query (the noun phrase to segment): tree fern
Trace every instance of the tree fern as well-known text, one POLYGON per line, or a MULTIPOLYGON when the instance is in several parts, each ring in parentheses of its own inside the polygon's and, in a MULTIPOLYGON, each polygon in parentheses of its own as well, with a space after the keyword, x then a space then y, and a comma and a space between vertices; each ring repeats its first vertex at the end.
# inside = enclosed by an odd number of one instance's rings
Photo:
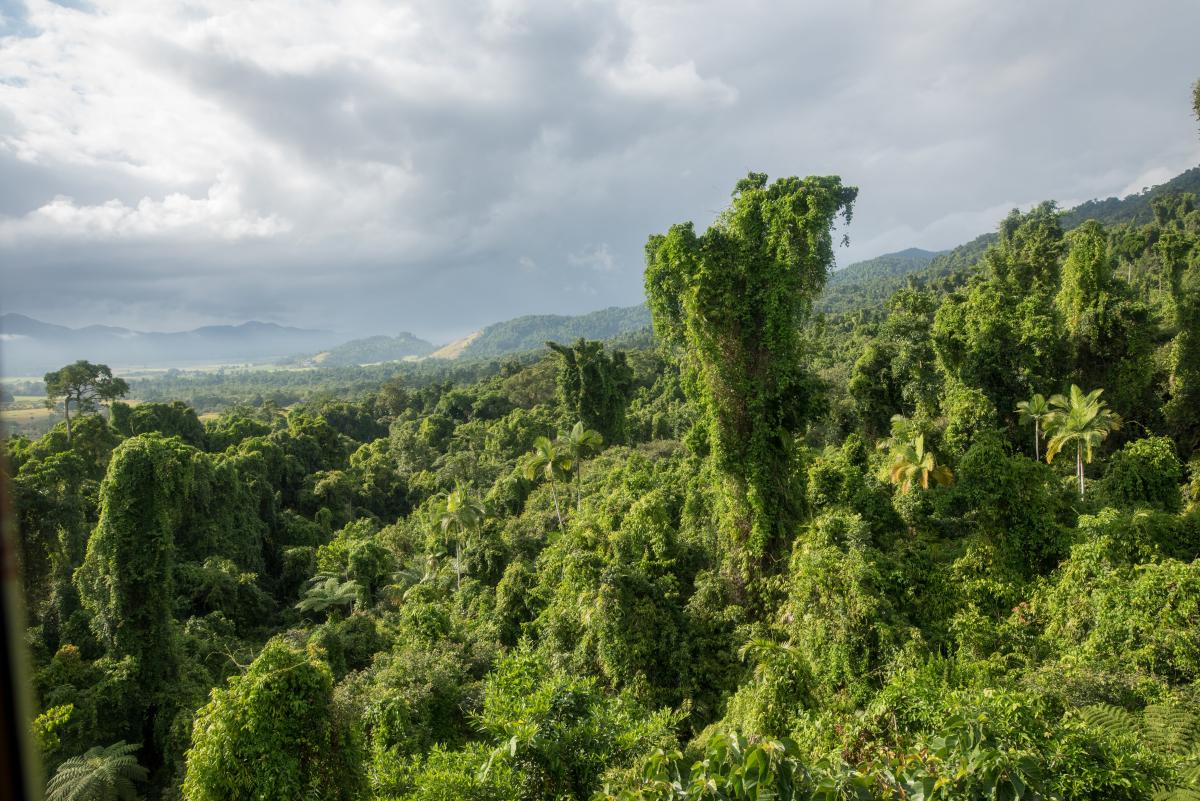
POLYGON ((73 757, 63 762, 47 786, 47 801, 137 801, 135 782, 146 781, 147 770, 138 764, 134 754, 141 746, 120 741, 107 747, 93 747, 80 756, 73 757))
POLYGON ((1191 786, 1180 786, 1157 792, 1152 796, 1152 801, 1200 801, 1200 782, 1196 782, 1194 778, 1191 786))
POLYGON ((1200 748, 1200 717, 1192 710, 1182 706, 1173 706, 1165 704, 1154 704, 1145 708, 1141 725, 1139 731, 1147 744, 1156 751, 1179 756, 1195 756, 1200 748))
POLYGON ((1200 716, 1192 709, 1164 704, 1149 705, 1144 711, 1142 724, 1139 730, 1145 742, 1156 751, 1180 758, 1175 786, 1155 793, 1154 801, 1200 801, 1200 716))
POLYGON ((1079 714, 1090 727, 1101 730, 1113 735, 1138 730, 1138 720, 1136 715, 1123 708, 1108 704, 1101 703, 1080 709, 1079 714))
POLYGON ((310 581, 312 585, 295 607, 302 611, 329 612, 331 618, 335 617, 341 608, 352 605, 358 596, 359 585, 352 580, 342 581, 335 575, 319 574, 310 581))
POLYGON ((1154 794, 1153 801, 1200 801, 1200 715, 1185 706, 1162 704, 1148 705, 1140 715, 1109 704, 1097 704, 1079 710, 1079 714, 1088 725, 1113 735, 1134 731, 1146 746, 1157 753, 1176 759, 1176 779, 1173 786, 1163 788, 1154 794))

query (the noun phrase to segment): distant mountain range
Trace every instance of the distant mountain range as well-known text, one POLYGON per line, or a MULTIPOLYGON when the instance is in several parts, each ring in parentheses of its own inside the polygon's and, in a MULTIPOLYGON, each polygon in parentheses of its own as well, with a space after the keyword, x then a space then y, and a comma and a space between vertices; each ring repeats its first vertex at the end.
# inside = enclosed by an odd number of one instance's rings
POLYGON ((113 367, 182 367, 202 364, 274 361, 297 353, 314 352, 337 344, 342 337, 333 332, 295 328, 253 321, 234 326, 207 326, 183 332, 143 332, 117 327, 95 325, 76 329, 43 322, 21 314, 7 313, 0 316, 0 374, 11 376, 37 376, 79 359, 108 364, 113 367))
MULTIPOLYGON (((209 326, 176 333, 148 333, 104 325, 74 329, 11 313, 0 315, 0 374, 10 376, 37 376, 80 358, 117 367, 183 367, 211 364, 282 362, 320 366, 347 366, 421 358, 456 359, 492 358, 540 349, 547 340, 608 339, 641 331, 652 324, 645 304, 627 307, 613 307, 582 315, 529 315, 494 324, 440 348, 410 333, 342 341, 334 332, 286 327, 270 323, 250 322, 235 326, 209 326)), ((849 265, 831 275, 816 309, 826 312, 847 312, 879 306, 911 277, 919 282, 960 281, 975 269, 981 255, 997 236, 988 232, 953 249, 940 252, 911 248, 849 265)), ((1089 218, 1109 224, 1124 222, 1144 223, 1151 219, 1150 201, 1159 195, 1183 191, 1200 193, 1200 170, 1197 166, 1165 183, 1124 198, 1089 201, 1062 213, 1063 228, 1070 230, 1089 218)))
POLYGON ((377 336, 353 340, 318 353, 297 358, 293 364, 325 367, 359 365, 426 358, 449 360, 485 359, 543 349, 546 341, 571 341, 578 338, 605 339, 642 330, 651 325, 649 310, 643 305, 627 307, 613 307, 581 315, 528 315, 496 323, 438 348, 406 331, 395 337, 377 336))
POLYGON ((77 329, 46 323, 20 314, 0 314, 0 375, 35 377, 81 358, 118 368, 147 367, 184 367, 217 364, 280 362, 299 366, 336 367, 425 358, 454 359, 481 359, 541 349, 547 340, 570 341, 578 338, 605 339, 646 329, 650 324, 650 314, 644 305, 610 308, 578 316, 530 315, 495 324, 439 348, 407 331, 395 336, 377 336, 343 341, 333 332, 284 327, 271 323, 250 322, 235 326, 211 326, 184 332, 150 333, 105 326, 93 326, 77 329))

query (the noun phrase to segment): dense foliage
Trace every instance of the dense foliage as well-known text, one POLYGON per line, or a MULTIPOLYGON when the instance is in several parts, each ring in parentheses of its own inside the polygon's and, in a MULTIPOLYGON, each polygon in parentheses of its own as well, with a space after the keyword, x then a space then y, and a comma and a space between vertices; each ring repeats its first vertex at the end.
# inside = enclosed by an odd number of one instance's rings
MULTIPOLYGON (((856 192, 833 177, 777 180, 751 174, 707 232, 679 224, 647 245, 648 298, 661 343, 574 341, 520 360, 346 370, 336 391, 271 402, 244 376, 197 382, 226 408, 203 418, 168 392, 193 378, 164 379, 159 399, 74 418, 40 438, 7 440, 40 714, 34 724, 55 798, 520 800, 603 799, 1186 799, 1200 796, 1200 217, 1194 196, 1155 195, 1150 220, 1069 224, 1051 203, 1005 217, 996 235, 968 246, 979 266, 951 281, 900 286, 877 313, 810 314, 832 260, 834 217, 848 212, 856 192)), ((306 372, 281 374, 300 391, 306 372)))
POLYGON ((703 409, 714 464, 725 480, 725 521, 735 548, 745 548, 751 558, 762 558, 793 530, 797 518, 788 482, 792 472, 792 438, 814 414, 813 384, 803 366, 804 341, 800 332, 833 262, 832 226, 840 213, 848 224, 857 189, 843 186, 838 177, 780 179, 768 186, 766 174, 752 174, 737 184, 732 204, 705 233, 697 235, 691 223, 675 225, 666 235, 652 235, 646 249, 646 288, 657 334, 668 344, 680 348, 687 394, 703 409))

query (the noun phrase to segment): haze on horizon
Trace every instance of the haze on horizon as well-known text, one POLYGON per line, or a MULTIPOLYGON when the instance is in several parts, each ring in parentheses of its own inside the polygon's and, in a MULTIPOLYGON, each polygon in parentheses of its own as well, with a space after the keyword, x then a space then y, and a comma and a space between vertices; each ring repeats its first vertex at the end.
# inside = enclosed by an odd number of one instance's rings
POLYGON ((839 175, 861 189, 841 264, 905 248, 946 249, 993 228, 1008 209, 1052 198, 1065 204, 1137 191, 1200 163, 1188 90, 1200 68, 1200 4, 1165 0, 1043 3, 854 2, 823 8, 764 3, 580 2, 293 3, 0 0, 0 309, 70 326, 101 323, 151 331, 254 319, 361 335, 409 330, 437 343, 520 313, 579 313, 642 300, 642 251, 647 235, 684 219, 706 225, 744 173, 839 175))

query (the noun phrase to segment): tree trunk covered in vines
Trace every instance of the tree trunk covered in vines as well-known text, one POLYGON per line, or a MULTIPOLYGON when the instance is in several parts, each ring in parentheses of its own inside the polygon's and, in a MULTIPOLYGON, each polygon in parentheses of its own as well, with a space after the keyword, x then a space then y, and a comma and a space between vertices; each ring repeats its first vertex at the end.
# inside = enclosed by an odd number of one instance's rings
POLYGON ((848 221, 857 189, 843 186, 839 177, 784 178, 768 185, 766 175, 753 173, 736 185, 732 203, 704 233, 697 235, 691 222, 675 225, 664 235, 651 236, 646 248, 646 288, 656 332, 667 345, 679 348, 687 391, 705 412, 711 458, 724 477, 722 526, 729 541, 725 557, 749 577, 766 570, 784 555, 800 521, 790 488, 794 440, 815 413, 817 384, 804 366, 803 325, 833 263, 832 227, 839 214, 848 221))

